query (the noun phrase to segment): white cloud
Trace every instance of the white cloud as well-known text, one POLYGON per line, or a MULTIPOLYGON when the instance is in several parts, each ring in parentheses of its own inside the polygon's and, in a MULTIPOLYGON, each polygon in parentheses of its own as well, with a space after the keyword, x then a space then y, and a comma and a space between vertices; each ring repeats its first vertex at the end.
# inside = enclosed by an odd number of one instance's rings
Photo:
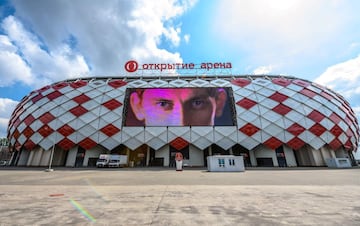
POLYGON ((28 85, 32 84, 31 70, 24 60, 18 55, 17 51, 17 47, 12 44, 7 36, 3 35, 0 35, 0 87, 4 86, 8 86, 12 85, 16 81, 20 81, 28 85))
POLYGON ((18 103, 19 102, 6 98, 0 98, 0 138, 6 137, 7 134, 6 133, 9 120, 10 117, 15 108, 18 103))
POLYGON ((78 59, 83 56, 90 70, 90 75, 118 75, 124 72, 123 66, 128 59, 135 59, 139 61, 182 62, 178 53, 173 53, 158 47, 163 38, 174 46, 178 46, 180 42, 180 36, 181 30, 180 25, 174 25, 172 19, 178 17, 195 4, 195 0, 165 0, 151 1, 141 0, 133 1, 111 0, 105 1, 89 0, 67 1, 53 1, 41 0, 32 2, 15 0, 16 15, 31 25, 32 30, 39 36, 50 51, 54 51, 60 48, 65 43, 71 45, 78 53, 78 59))
POLYGON ((352 108, 359 119, 360 117, 360 106, 357 106, 352 108))
POLYGON ((360 80, 360 55, 355 58, 329 67, 314 81, 320 84, 326 86, 339 92, 346 97, 350 98, 354 95, 360 95, 360 86, 359 88, 360 80))
POLYGON ((42 48, 42 44, 37 37, 28 31, 23 27, 22 23, 12 16, 9 16, 2 21, 2 27, 7 34, 7 36, 2 36, 1 43, 7 51, 2 51, 0 57, 0 61, 4 62, 8 61, 9 63, 0 65, 0 71, 5 72, 0 75, 2 80, 6 82, 4 85, 8 85, 14 83, 15 81, 19 81, 31 86, 39 87, 57 80, 61 80, 72 77, 75 75, 82 75, 87 74, 88 68, 83 57, 75 53, 65 44, 59 46, 55 49, 46 51, 42 48))
POLYGON ((257 68, 253 71, 253 74, 257 75, 261 75, 268 74, 272 71, 273 67, 272 65, 267 65, 269 66, 261 66, 257 68))
MULTIPOLYGON (((357 57, 344 62, 339 63, 335 65, 329 67, 314 81, 317 83, 324 86, 328 87, 345 97, 345 99, 351 103, 351 107, 355 114, 359 124, 360 120, 360 86, 359 88, 360 80, 360 55, 357 57)), ((358 150, 356 158, 360 159, 360 154, 358 150)))
POLYGON ((190 34, 185 34, 184 36, 184 40, 187 45, 190 41, 190 34))

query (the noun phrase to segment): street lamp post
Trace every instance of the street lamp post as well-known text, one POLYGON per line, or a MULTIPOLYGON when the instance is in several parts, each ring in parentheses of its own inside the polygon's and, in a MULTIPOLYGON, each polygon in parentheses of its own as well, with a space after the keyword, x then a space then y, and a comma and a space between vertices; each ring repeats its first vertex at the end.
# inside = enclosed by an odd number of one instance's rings
POLYGON ((51 168, 53 159, 54 151, 55 147, 55 143, 52 148, 50 157, 49 168, 44 171, 49 172, 51 172, 55 170, 51 168))

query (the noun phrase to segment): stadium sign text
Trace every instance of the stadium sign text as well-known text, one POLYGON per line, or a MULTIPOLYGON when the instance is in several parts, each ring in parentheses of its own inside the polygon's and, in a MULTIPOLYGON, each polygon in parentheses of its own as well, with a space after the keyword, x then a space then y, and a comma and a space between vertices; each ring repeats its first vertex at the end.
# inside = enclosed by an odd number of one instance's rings
MULTIPOLYGON (((226 63, 216 63, 209 62, 205 63, 201 63, 200 66, 193 63, 158 63, 142 64, 141 67, 142 70, 160 70, 158 71, 172 70, 203 69, 207 70, 216 69, 230 69, 232 68, 232 64, 228 62, 226 63)), ((126 62, 124 66, 125 70, 128 72, 134 72, 138 70, 139 69, 139 65, 136 60, 131 60, 127 62, 126 62)))

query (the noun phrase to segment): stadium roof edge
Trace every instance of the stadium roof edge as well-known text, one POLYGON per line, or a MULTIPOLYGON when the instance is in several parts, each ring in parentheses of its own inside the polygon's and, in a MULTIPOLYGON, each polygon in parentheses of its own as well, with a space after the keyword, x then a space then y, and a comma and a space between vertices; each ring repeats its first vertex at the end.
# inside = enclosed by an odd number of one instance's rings
POLYGON ((268 77, 275 78, 299 79, 312 83, 312 82, 307 80, 292 76, 286 75, 267 75, 269 74, 257 75, 246 74, 242 75, 188 75, 184 76, 178 75, 172 75, 162 76, 164 75, 156 76, 97 76, 83 77, 79 77, 71 79, 62 80, 54 83, 54 84, 64 82, 71 82, 81 80, 104 80, 115 79, 134 80, 138 79, 149 80, 159 79, 163 80, 184 79, 188 80, 199 79, 199 78, 204 79, 214 79, 221 78, 225 79, 242 78, 264 78, 268 77))

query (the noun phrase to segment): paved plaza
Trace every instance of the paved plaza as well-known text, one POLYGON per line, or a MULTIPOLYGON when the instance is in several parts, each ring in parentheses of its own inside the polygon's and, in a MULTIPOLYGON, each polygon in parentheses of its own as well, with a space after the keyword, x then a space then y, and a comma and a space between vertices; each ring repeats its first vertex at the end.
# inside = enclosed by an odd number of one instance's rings
POLYGON ((43 168, 12 168, 2 167, 0 171, 0 225, 360 225, 360 168, 342 169, 312 168, 266 168, 258 168, 248 169, 244 172, 209 172, 204 168, 186 168, 181 172, 166 168, 78 169, 57 168, 52 172, 45 172, 43 168))

